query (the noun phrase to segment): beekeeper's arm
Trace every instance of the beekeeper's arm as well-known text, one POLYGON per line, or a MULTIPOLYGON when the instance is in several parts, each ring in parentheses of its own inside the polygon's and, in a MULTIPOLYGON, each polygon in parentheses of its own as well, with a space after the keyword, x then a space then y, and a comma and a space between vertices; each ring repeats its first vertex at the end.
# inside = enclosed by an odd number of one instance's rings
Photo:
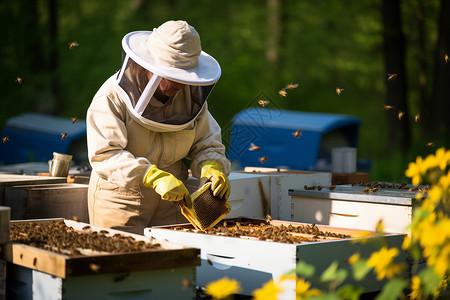
POLYGON ((126 107, 120 103, 114 94, 108 93, 106 87, 102 87, 94 98, 88 110, 86 119, 87 127, 87 139, 89 160, 94 171, 102 178, 122 187, 136 185, 143 176, 144 173, 151 164, 146 158, 140 157, 136 157, 124 149, 127 144, 127 131, 124 121, 126 118, 126 107))
POLYGON ((207 105, 206 104, 197 120, 196 131, 196 135, 194 143, 190 151, 189 158, 191 158, 191 168, 193 176, 201 179, 201 181, 210 180, 213 184, 211 185, 214 195, 226 199, 228 198, 230 191, 230 184, 227 176, 230 172, 230 162, 225 155, 225 147, 222 142, 220 126, 212 116, 207 109, 207 105))

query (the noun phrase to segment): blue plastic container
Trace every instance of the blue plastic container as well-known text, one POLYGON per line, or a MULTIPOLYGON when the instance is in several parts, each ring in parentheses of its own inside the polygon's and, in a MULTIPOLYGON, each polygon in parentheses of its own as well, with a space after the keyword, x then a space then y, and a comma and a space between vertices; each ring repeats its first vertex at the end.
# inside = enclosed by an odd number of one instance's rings
POLYGON ((361 120, 354 116, 335 114, 301 112, 261 108, 250 108, 240 112, 233 118, 227 155, 229 159, 243 168, 248 166, 253 167, 285 168, 295 170, 306 170, 329 171, 331 167, 331 148, 336 147, 353 147, 357 148, 359 128, 361 120), (261 149, 250 151, 252 143, 261 149), (295 134, 299 129, 301 133, 296 138, 295 134), (267 157, 265 161, 260 158, 267 157))
POLYGON ((85 120, 78 120, 72 124, 72 118, 64 118, 35 113, 26 113, 9 119, 6 123, 1 134, 2 138, 8 135, 8 141, 0 144, 0 164, 4 165, 31 162, 46 162, 53 158, 53 152, 73 155, 73 161, 80 163, 87 161, 86 126, 85 120), (62 139, 64 133, 68 134, 62 139))

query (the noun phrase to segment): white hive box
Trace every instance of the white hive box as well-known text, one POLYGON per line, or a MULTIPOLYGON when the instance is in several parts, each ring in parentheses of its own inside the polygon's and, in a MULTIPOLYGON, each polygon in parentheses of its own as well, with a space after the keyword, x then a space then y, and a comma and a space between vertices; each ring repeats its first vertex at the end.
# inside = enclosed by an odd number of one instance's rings
MULTIPOLYGON (((92 226, 90 230, 98 231, 105 230, 111 235, 118 234, 132 237, 138 241, 142 240, 149 243, 158 243, 161 247, 154 249, 124 253, 110 253, 104 252, 92 254, 69 256, 18 243, 9 243, 4 246, 4 253, 5 259, 8 263, 7 287, 8 299, 18 299, 22 300, 35 299, 171 299, 193 299, 195 295, 195 267, 199 265, 199 249, 191 248, 165 241, 154 240, 141 235, 137 235, 115 230, 92 226), (96 264, 96 269, 92 268, 90 264, 96 264)), ((64 219, 67 226, 71 226, 78 231, 82 231, 87 224, 64 219)), ((50 222, 57 219, 42 220, 16 221, 14 222, 50 222)))
POLYGON ((358 229, 367 230, 375 230, 377 223, 382 219, 385 232, 405 233, 409 233, 407 226, 411 224, 413 202, 415 198, 415 193, 407 190, 389 189, 380 189, 375 193, 362 193, 366 186, 338 185, 334 190, 330 190, 329 187, 325 187, 320 190, 293 189, 289 191, 292 202, 292 220, 295 221, 358 229))
MULTIPOLYGON (((373 251, 372 247, 366 244, 354 243, 355 238, 327 240, 316 242, 306 242, 298 244, 289 244, 270 241, 205 234, 198 232, 188 232, 173 229, 177 227, 192 228, 191 224, 154 227, 145 229, 144 234, 149 237, 164 239, 190 247, 200 248, 202 263, 197 269, 197 286, 204 286, 211 282, 222 278, 226 276, 238 280, 243 288, 242 294, 251 295, 253 291, 261 287, 271 279, 278 280, 281 276, 294 269, 299 261, 304 261, 315 266, 316 274, 320 274, 334 261, 338 261, 340 267, 348 268, 347 260, 352 254, 359 252, 364 257, 373 251)), ((357 284, 364 286, 364 292, 380 291, 385 282, 376 281, 374 276, 370 275, 363 281, 357 284)), ((403 234, 386 234, 385 237, 389 247, 396 247, 400 249, 404 238, 403 234)), ((320 226, 319 230, 355 235, 359 230, 346 229, 326 226, 320 226)), ((295 282, 290 282, 280 299, 295 299, 295 282)), ((226 219, 228 223, 238 220, 240 222, 264 222, 260 219, 240 218, 238 219, 226 219)), ((294 222, 280 221, 272 221, 271 225, 290 225, 297 226, 303 224, 294 222)), ((406 261, 406 253, 401 252, 397 261, 406 261)))

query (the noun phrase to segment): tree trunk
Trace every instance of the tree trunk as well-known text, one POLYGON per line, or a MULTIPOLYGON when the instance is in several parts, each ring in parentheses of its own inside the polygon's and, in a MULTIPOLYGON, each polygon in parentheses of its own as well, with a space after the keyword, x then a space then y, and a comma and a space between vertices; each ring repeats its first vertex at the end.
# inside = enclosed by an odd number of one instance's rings
POLYGON ((401 28, 401 13, 399 0, 382 0, 382 12, 384 28, 383 35, 383 48, 386 72, 392 74, 397 74, 396 78, 392 80, 386 79, 386 104, 395 107, 396 111, 394 115, 388 113, 388 151, 392 153, 393 151, 398 150, 405 151, 409 149, 410 143, 410 126, 408 120, 408 111, 407 98, 406 81, 407 77, 405 65, 405 38, 401 28), (400 120, 399 115, 402 111, 404 114, 400 120))
POLYGON ((53 110, 55 114, 61 113, 63 109, 63 103, 60 99, 59 91, 58 68, 59 61, 58 52, 58 1, 56 0, 48 0, 49 22, 49 72, 51 80, 50 86, 51 90, 54 100, 55 105, 53 110))
POLYGON ((280 0, 267 0, 267 16, 268 36, 266 54, 266 58, 269 63, 270 67, 269 74, 276 74, 279 68, 280 62, 279 52, 281 37, 281 5, 280 0))
POLYGON ((432 137, 435 138, 440 139, 447 144, 450 140, 450 119, 449 115, 450 109, 450 59, 447 63, 444 58, 446 54, 450 56, 450 1, 446 0, 441 0, 441 6, 439 24, 439 35, 437 45, 437 51, 435 67, 435 76, 431 110, 433 111, 432 120, 432 137))

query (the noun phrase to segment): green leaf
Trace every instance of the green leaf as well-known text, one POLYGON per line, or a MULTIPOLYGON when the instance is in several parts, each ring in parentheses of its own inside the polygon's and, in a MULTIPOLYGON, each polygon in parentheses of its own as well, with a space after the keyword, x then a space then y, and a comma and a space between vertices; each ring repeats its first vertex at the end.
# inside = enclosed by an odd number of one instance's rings
POLYGON ((345 285, 343 286, 337 290, 336 294, 343 300, 358 300, 360 296, 363 292, 364 291, 362 287, 360 287, 349 285, 345 285))
POLYGON ((310 277, 315 274, 315 269, 314 265, 309 264, 304 261, 299 261, 296 266, 296 273, 304 277, 310 277))
POLYGON ((432 267, 426 267, 426 268, 420 271, 418 275, 421 280, 422 285, 423 284, 424 288, 423 293, 424 291, 424 295, 430 295, 432 292, 434 290, 439 286, 440 280, 439 276, 435 273, 432 267))
POLYGON ((399 278, 395 278, 391 280, 383 287, 383 288, 382 292, 376 296, 375 300, 397 300, 405 287, 407 286, 407 281, 404 279, 399 278))
POLYGON ((372 267, 367 266, 366 261, 368 260, 362 259, 358 260, 353 266, 353 277, 358 281, 362 280, 372 269, 372 267))
POLYGON ((341 299, 338 295, 334 294, 323 294, 319 296, 317 296, 309 297, 308 300, 341 300, 341 299))
POLYGON ((335 261, 330 264, 330 265, 322 274, 320 279, 324 282, 334 281, 338 281, 341 282, 345 280, 348 274, 348 271, 344 269, 338 269, 338 263, 339 262, 335 261))

